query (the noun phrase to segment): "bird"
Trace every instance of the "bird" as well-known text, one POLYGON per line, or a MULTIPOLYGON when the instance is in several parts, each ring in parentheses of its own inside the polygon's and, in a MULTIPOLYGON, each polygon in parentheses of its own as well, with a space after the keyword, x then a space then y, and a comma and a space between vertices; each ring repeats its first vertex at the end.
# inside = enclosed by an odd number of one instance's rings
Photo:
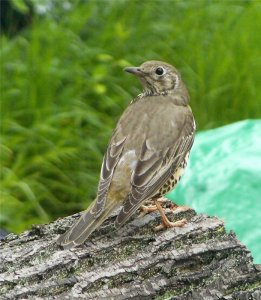
POLYGON ((125 71, 138 77, 143 87, 143 91, 138 96, 132 100, 119 119, 111 138, 103 158, 96 198, 75 224, 66 232, 58 238, 57 243, 65 249, 69 249, 83 244, 93 231, 101 225, 115 210, 119 210, 114 225, 116 229, 120 227, 148 200, 152 201, 161 214, 163 227, 183 226, 185 221, 170 222, 164 212, 159 199, 175 187, 181 178, 188 161, 190 151, 194 141, 196 127, 192 110, 189 105, 189 94, 179 72, 174 66, 162 61, 151 60, 143 63, 138 67, 126 67, 125 71))

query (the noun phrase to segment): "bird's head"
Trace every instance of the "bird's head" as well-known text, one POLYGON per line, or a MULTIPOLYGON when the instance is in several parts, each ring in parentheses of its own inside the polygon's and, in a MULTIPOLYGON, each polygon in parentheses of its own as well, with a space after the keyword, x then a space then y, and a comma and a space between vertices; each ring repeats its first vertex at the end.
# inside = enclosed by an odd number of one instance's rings
POLYGON ((184 86, 181 79, 179 72, 171 65, 164 62, 158 61, 146 61, 141 66, 137 67, 128 67, 124 69, 125 71, 133 74, 137 76, 140 80, 144 88, 145 93, 153 95, 168 93, 179 89, 184 86))

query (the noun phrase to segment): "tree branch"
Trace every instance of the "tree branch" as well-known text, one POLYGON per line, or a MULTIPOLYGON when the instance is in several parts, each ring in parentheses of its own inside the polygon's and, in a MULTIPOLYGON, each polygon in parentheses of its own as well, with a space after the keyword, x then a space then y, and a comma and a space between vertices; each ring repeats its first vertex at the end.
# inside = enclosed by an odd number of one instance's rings
POLYGON ((185 218, 189 221, 183 228, 173 228, 155 233, 152 228, 160 223, 159 213, 155 212, 141 218, 136 216, 118 231, 113 231, 113 224, 117 212, 106 221, 101 228, 94 232, 83 247, 70 250, 62 250, 55 243, 56 238, 67 229, 78 218, 79 213, 46 225, 38 225, 18 236, 13 234, 8 235, 0 244, 0 299, 152 299, 261 299, 260 285, 261 277, 261 267, 253 265, 251 255, 244 245, 239 242, 234 234, 225 232, 223 222, 216 218, 203 215, 196 215, 193 210, 177 213, 168 210, 167 216, 174 221, 185 218))

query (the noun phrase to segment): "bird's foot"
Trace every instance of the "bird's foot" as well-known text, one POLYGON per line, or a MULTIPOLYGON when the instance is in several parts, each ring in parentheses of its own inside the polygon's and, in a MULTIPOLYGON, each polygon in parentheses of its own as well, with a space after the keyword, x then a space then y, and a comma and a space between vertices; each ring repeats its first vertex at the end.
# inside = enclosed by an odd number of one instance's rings
MULTIPOLYGON (((174 222, 169 221, 163 209, 157 199, 155 201, 155 205, 159 211, 161 215, 162 221, 162 223, 156 227, 155 228, 154 230, 157 231, 161 230, 165 228, 178 227, 182 227, 188 222, 186 221, 188 220, 184 219, 174 222)), ((180 207, 175 204, 172 204, 174 205, 170 208, 174 213, 174 211, 177 212, 190 210, 190 208, 185 206, 181 207, 183 206, 180 207)))
MULTIPOLYGON (((175 222, 173 222, 169 221, 161 205, 164 205, 165 202, 169 201, 167 198, 163 197, 156 199, 150 199, 145 202, 145 205, 140 206, 140 212, 139 217, 142 217, 147 214, 158 210, 160 212, 162 220, 162 223, 154 228, 154 231, 159 231, 166 228, 177 227, 183 227, 187 222, 186 218, 175 222)), ((178 206, 177 204, 174 203, 170 204, 172 205, 167 207, 174 213, 184 212, 190 210, 191 210, 191 208, 187 206, 178 206)))
POLYGON ((166 217, 166 220, 168 221, 163 222, 162 220, 162 223, 154 228, 155 233, 156 232, 167 228, 178 227, 183 227, 186 223, 187 225, 187 221, 188 220, 184 219, 174 222, 169 221, 166 217))
POLYGON ((176 213, 185 212, 193 209, 188 206, 179 206, 174 203, 174 205, 170 207, 170 211, 171 210, 176 213))
POLYGON ((146 206, 147 205, 142 205, 140 208, 140 212, 139 217, 142 217, 147 214, 151 212, 153 212, 157 210, 157 209, 156 205, 152 205, 146 206))
MULTIPOLYGON (((155 211, 158 210, 157 206, 155 205, 155 201, 154 199, 150 199, 146 201, 145 200, 145 205, 141 205, 139 209, 140 211, 139 217, 142 217, 147 214, 155 211)), ((156 200, 160 203, 163 204, 165 203, 163 202, 170 201, 167 198, 162 197, 156 200)))

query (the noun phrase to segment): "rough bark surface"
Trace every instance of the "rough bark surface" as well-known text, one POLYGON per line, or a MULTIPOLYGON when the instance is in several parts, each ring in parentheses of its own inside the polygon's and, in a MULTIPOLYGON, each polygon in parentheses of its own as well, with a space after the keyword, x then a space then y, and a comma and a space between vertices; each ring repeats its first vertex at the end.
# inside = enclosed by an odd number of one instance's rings
POLYGON ((62 250, 54 242, 59 234, 63 233, 75 220, 79 214, 55 221, 47 225, 36 226, 18 236, 11 233, 0 245, 0 299, 170 299, 174 300, 181 299, 188 300, 207 299, 261 299, 261 267, 253 264, 251 255, 244 245, 239 242, 233 233, 226 233, 223 222, 217 218, 204 215, 198 215, 192 210, 186 212, 176 213, 167 210, 170 219, 177 220, 186 217, 189 223, 181 228, 172 228, 155 233, 152 228, 160 222, 159 214, 155 212, 140 218, 136 216, 117 232, 113 230, 113 222, 115 218, 115 214, 108 219, 99 230, 95 231, 83 247, 70 250, 62 250))

